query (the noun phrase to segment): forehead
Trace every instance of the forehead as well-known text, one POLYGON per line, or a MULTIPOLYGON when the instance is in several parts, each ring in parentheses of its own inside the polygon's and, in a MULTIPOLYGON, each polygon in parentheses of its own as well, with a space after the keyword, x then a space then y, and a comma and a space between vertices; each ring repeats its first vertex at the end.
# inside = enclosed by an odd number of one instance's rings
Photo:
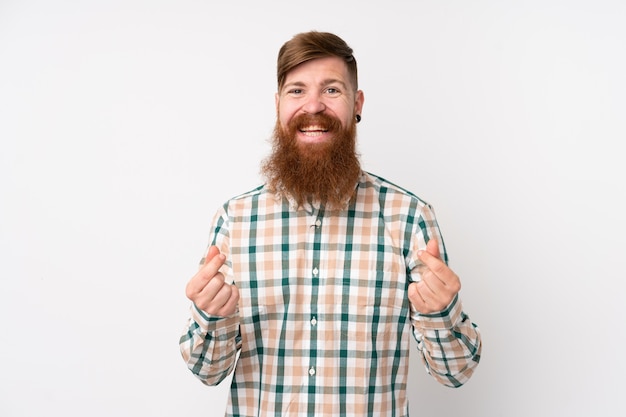
POLYGON ((314 83, 322 83, 328 80, 334 80, 342 82, 349 85, 349 78, 348 69, 346 64, 340 57, 325 57, 311 60, 298 65, 286 74, 285 84, 296 83, 303 83, 307 84, 314 83))

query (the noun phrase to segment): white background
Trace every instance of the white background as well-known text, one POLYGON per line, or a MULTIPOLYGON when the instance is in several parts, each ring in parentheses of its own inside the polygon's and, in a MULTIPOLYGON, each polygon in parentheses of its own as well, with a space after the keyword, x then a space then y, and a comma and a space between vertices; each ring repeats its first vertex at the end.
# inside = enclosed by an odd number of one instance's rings
POLYGON ((147 0, 72 1, 0 0, 0 416, 221 416, 228 386, 205 387, 192 376, 181 360, 177 344, 189 310, 183 291, 207 244, 209 222, 216 208, 228 198, 259 185, 258 163, 269 151, 268 139, 274 123, 275 61, 279 46, 296 33, 313 29, 337 32, 354 48, 366 101, 359 130, 359 148, 365 168, 411 190, 434 205, 451 257, 451 265, 463 280, 462 297, 468 314, 480 325, 484 339, 483 360, 472 380, 459 390, 439 386, 412 357, 411 410, 414 416, 623 416, 625 411, 622 397, 626 370, 624 272, 624 155, 626 99, 626 3, 620 0, 442 1, 241 1, 231 2, 147 0))

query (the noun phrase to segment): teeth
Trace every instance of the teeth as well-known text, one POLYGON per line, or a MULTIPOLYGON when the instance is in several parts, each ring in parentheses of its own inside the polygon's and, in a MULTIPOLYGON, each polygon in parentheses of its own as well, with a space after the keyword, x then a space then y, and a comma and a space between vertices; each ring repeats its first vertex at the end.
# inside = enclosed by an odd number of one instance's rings
POLYGON ((304 133, 311 133, 322 132, 326 132, 326 128, 325 130, 322 126, 318 126, 317 125, 313 126, 310 126, 305 128, 299 129, 304 133))
POLYGON ((316 136, 320 136, 324 134, 324 132, 322 131, 302 131, 303 134, 307 136, 313 137, 316 136))

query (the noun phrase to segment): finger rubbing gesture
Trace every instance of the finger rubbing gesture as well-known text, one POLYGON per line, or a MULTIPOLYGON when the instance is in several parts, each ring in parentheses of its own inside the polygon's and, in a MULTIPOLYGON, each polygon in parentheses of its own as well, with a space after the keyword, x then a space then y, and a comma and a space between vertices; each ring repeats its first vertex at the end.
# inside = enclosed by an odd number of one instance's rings
POLYGON ((208 251, 204 263, 195 275, 191 278, 186 287, 186 296, 201 310, 211 315, 224 317, 235 314, 240 293, 235 285, 226 283, 224 275, 219 270, 225 261, 225 257, 216 246, 211 246, 208 251))
POLYGON ((453 300, 460 290, 461 286, 459 277, 441 260, 438 243, 435 239, 430 239, 427 244, 426 250, 418 252, 418 257, 422 264, 418 267, 421 276, 421 280, 410 284, 408 290, 408 296, 415 309, 422 314, 427 314, 439 312, 445 309, 453 300))

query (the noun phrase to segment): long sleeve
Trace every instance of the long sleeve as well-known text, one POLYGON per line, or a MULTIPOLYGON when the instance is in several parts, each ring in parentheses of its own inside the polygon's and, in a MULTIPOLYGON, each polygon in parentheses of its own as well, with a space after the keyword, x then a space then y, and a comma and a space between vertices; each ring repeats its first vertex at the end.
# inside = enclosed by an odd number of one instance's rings
MULTIPOLYGON (((240 324, 240 318, 239 311, 228 317, 211 316, 193 304, 190 307, 190 316, 187 324, 179 341, 179 345, 182 356, 190 371, 206 385, 217 385, 222 381, 233 371, 238 351, 241 347, 240 324)), ((212 231, 207 248, 213 245, 219 246, 220 252, 228 257, 230 253, 229 239, 228 216, 223 206, 214 216, 212 223, 212 231)), ((229 282, 233 280, 230 259, 222 266, 221 271, 229 282)), ((199 264, 204 265, 204 256, 199 264)))
MULTIPOLYGON (((479 329, 464 312, 460 298, 458 294, 446 309, 440 312, 431 314, 421 314, 411 307, 411 320, 413 327, 413 333, 427 371, 441 384, 452 387, 459 387, 469 380, 480 360, 482 341, 479 329)), ((449 259, 445 246, 432 206, 424 205, 420 213, 419 220, 413 224, 411 248, 408 257, 408 262, 410 273, 410 280, 414 282, 421 280, 421 262, 418 258, 418 251, 426 248, 427 242, 432 238, 437 239, 442 260, 447 264, 449 259)))
POLYGON ((452 387, 459 387, 469 380, 479 362, 482 346, 481 336, 478 328, 463 311, 461 301, 457 296, 446 310, 436 314, 421 314, 413 310, 411 319, 414 327, 414 335, 418 343, 418 347, 427 370, 437 381, 444 385, 452 387))
POLYGON ((192 304, 190 309, 191 313, 187 326, 179 342, 180 351, 190 371, 206 385, 217 385, 232 372, 237 356, 237 351, 240 347, 239 324, 239 314, 227 317, 211 317, 192 304))

